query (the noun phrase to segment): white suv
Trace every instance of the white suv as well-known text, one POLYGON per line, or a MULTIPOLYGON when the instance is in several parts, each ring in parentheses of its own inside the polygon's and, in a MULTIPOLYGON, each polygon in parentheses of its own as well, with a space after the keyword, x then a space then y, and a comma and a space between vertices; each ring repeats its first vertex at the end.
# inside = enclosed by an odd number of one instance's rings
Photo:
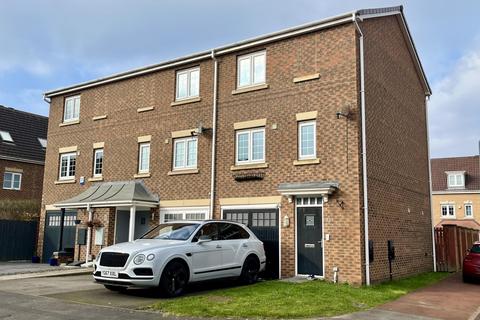
POLYGON ((248 284, 256 282, 259 273, 265 270, 266 259, 263 244, 245 225, 226 221, 179 221, 158 225, 139 239, 132 242, 121 243, 102 249, 95 262, 94 279, 110 290, 121 291, 129 287, 159 287, 161 295, 172 297, 182 294, 187 284, 191 282, 230 277, 239 277, 243 282, 248 284))

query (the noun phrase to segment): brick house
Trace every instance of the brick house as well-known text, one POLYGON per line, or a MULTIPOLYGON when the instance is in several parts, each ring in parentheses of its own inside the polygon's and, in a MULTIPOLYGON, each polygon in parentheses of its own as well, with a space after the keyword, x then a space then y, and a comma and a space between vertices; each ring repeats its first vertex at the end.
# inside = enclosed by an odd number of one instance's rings
POLYGON ((431 159, 432 181, 432 201, 433 221, 434 227, 440 227, 444 224, 453 224, 473 229, 480 230, 480 220, 477 212, 480 208, 480 156, 474 156, 431 159))
POLYGON ((396 258, 393 263, 393 277, 402 277, 433 269, 426 108, 426 97, 430 95, 430 89, 416 52, 401 7, 360 10, 188 56, 45 93, 50 102, 50 118, 42 213, 43 219, 39 248, 45 259, 54 251, 43 242, 58 225, 59 209, 65 209, 65 228, 71 230, 64 247, 75 251, 75 259, 89 259, 97 254, 102 246, 134 239, 152 223, 181 219, 228 219, 245 223, 264 241, 268 257, 267 275, 274 278, 301 275, 314 275, 332 280, 335 272, 339 280, 357 284, 383 281, 389 278, 387 241, 391 239, 396 248, 396 258))
POLYGON ((47 138, 48 118, 38 115, 21 111, 0 105, 0 215, 0 219, 19 219, 24 218, 22 214, 39 215, 42 196, 42 190, 44 171, 45 151, 47 138))

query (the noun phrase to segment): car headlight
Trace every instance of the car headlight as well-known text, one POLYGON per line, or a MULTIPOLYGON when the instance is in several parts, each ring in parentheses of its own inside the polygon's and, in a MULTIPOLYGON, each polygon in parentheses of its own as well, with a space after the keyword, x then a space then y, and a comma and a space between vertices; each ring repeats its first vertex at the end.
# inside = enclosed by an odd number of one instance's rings
POLYGON ((155 255, 154 254, 150 254, 147 256, 147 260, 149 261, 153 261, 151 260, 155 259, 155 255))
POLYGON ((142 264, 145 260, 145 255, 141 254, 138 255, 134 257, 133 262, 137 265, 138 265, 142 264))

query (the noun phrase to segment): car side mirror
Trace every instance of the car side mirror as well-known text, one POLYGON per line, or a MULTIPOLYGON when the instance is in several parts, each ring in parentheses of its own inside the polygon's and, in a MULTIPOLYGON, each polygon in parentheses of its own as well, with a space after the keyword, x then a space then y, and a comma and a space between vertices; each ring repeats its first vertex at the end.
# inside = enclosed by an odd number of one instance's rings
POLYGON ((206 235, 203 235, 199 237, 198 240, 198 244, 199 244, 212 241, 212 238, 211 237, 206 235))

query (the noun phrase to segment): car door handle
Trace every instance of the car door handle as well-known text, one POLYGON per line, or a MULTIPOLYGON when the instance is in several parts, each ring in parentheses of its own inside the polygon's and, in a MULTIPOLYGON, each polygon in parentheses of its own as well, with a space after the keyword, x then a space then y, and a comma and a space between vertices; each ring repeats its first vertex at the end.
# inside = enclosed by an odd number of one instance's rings
POLYGON ((247 248, 248 248, 248 246, 245 242, 243 245, 242 243, 242 247, 247 248))
POLYGON ((219 249, 223 247, 221 245, 217 245, 216 248, 219 249))

